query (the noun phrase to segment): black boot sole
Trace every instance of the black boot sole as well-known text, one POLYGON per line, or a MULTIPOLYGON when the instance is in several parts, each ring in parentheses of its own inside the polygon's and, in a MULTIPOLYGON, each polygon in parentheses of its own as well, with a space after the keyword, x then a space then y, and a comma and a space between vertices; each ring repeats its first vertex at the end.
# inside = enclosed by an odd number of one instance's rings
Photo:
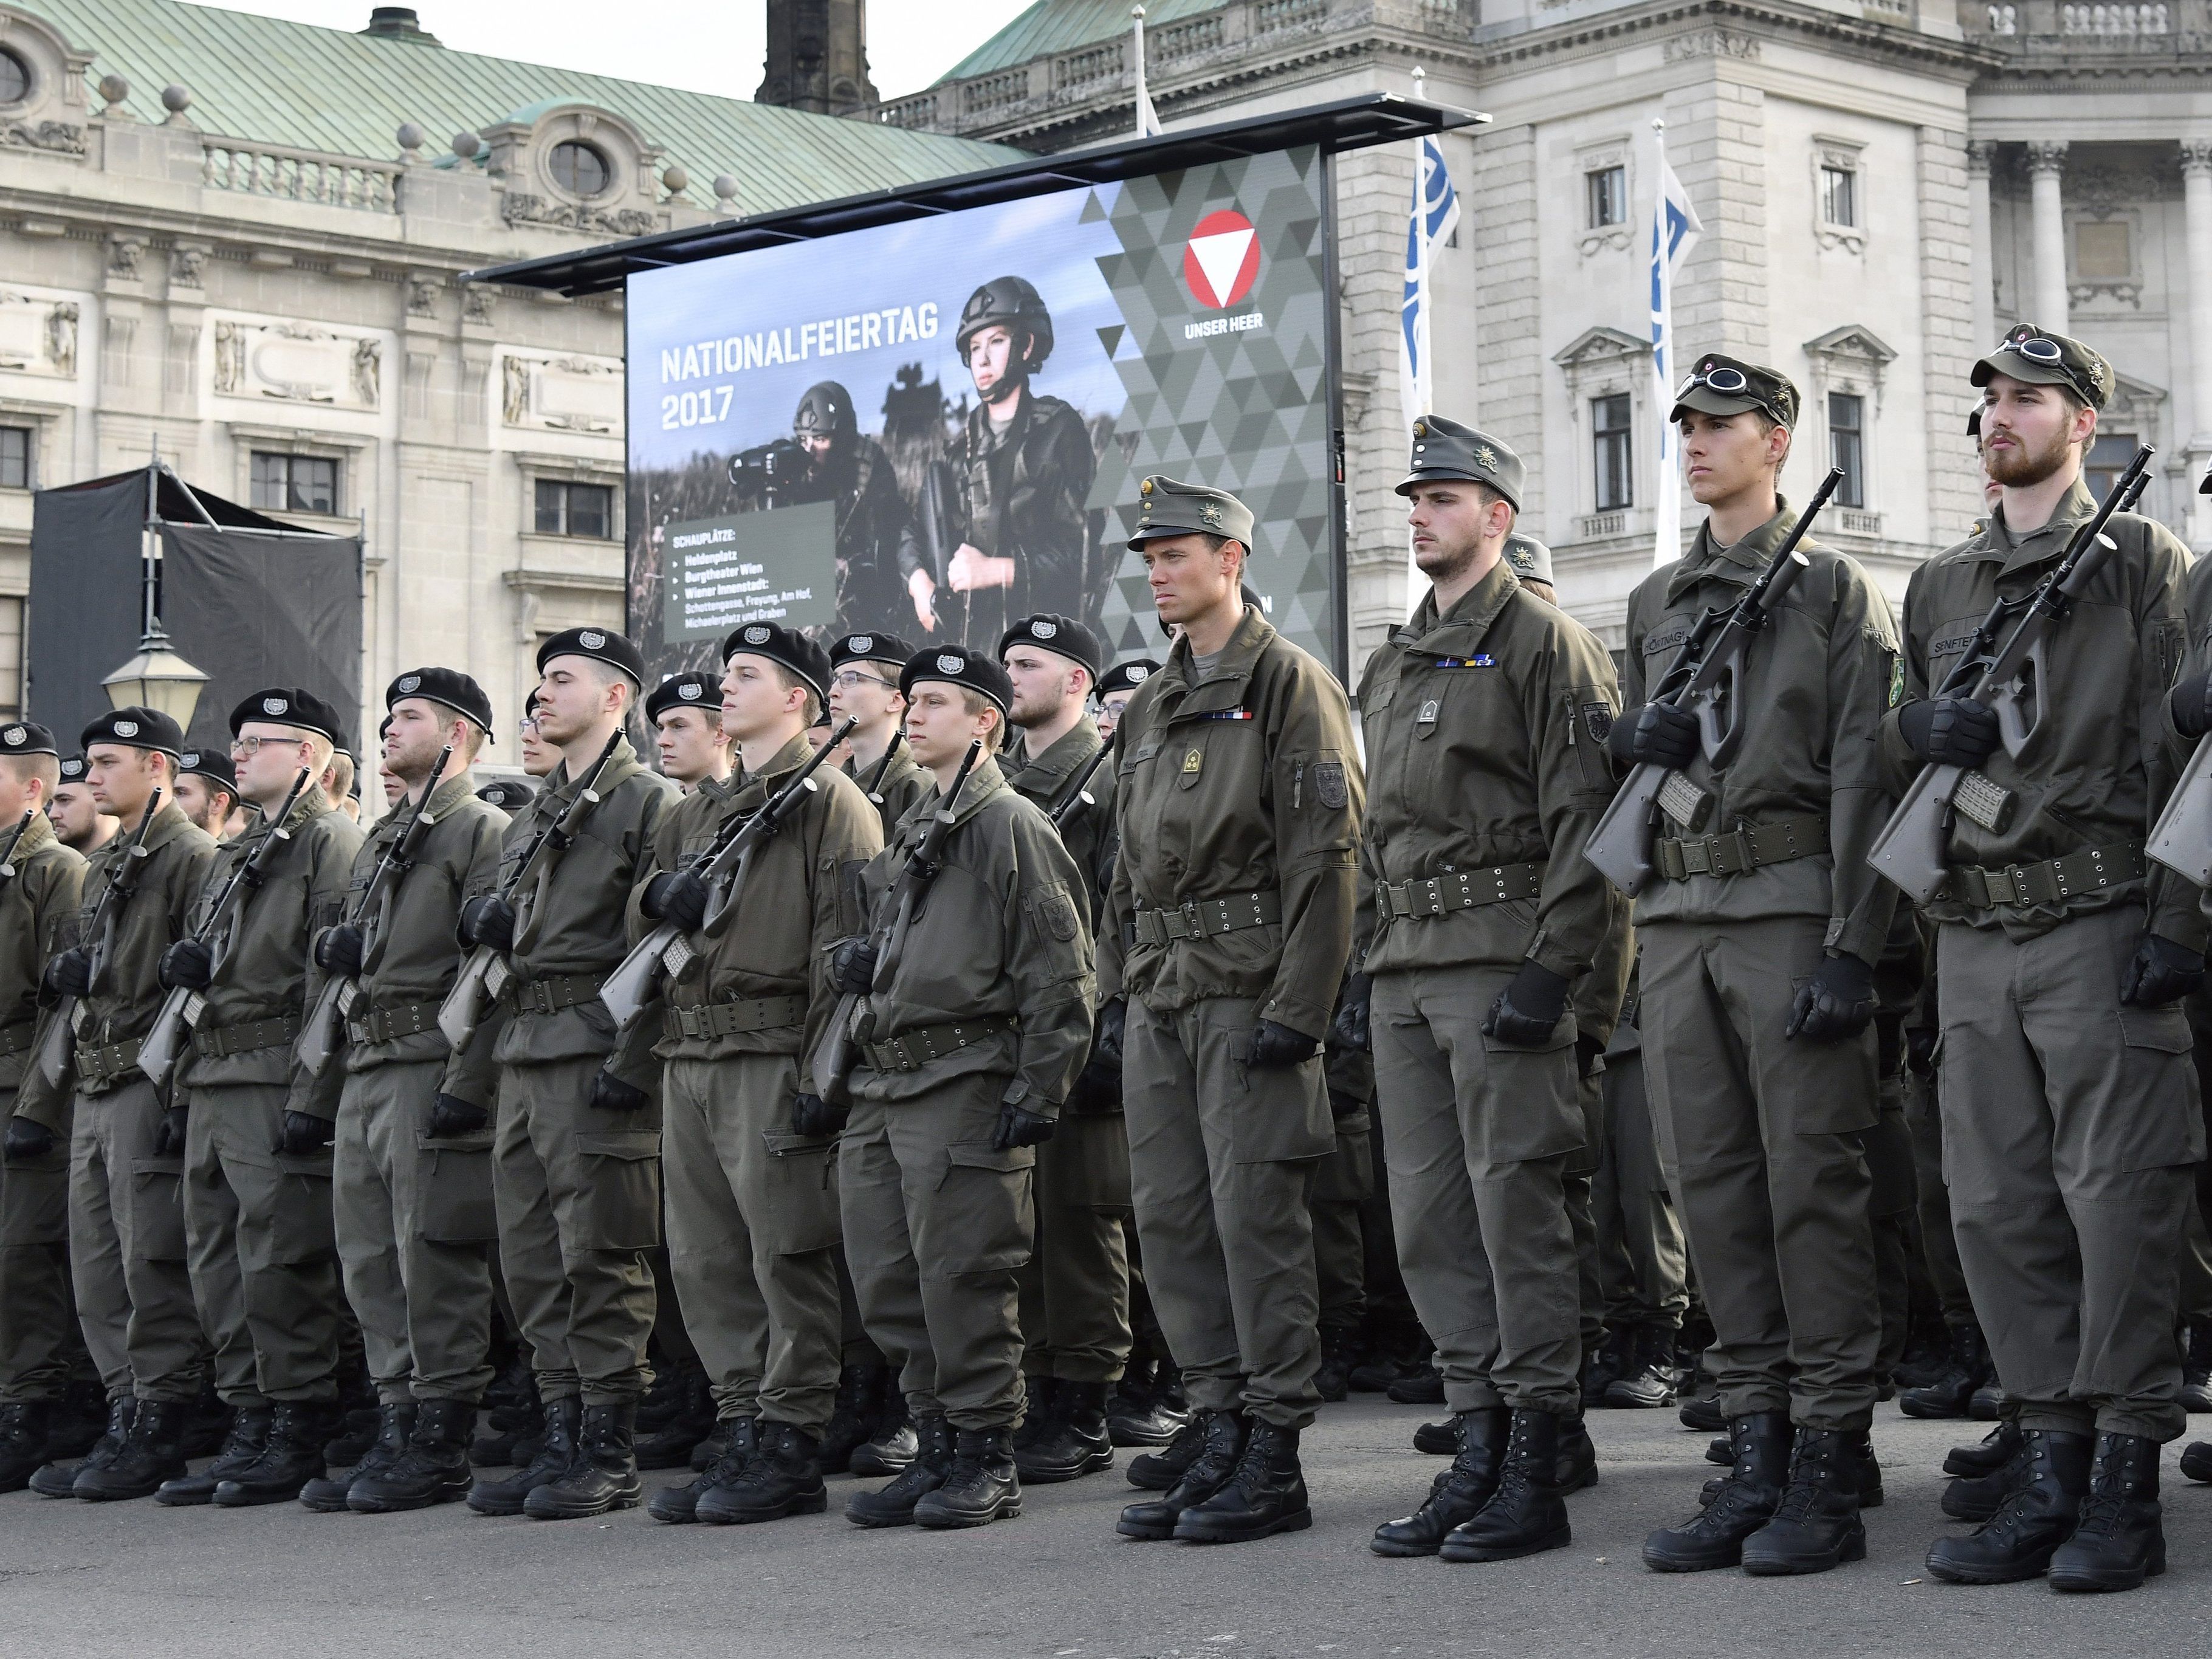
POLYGON ((115 1502, 133 1501, 153 1496, 158 1492, 160 1485, 177 1477, 170 1475, 151 1485, 118 1489, 94 1490, 76 1492, 74 1495, 82 1500, 92 1502, 115 1502))
POLYGON ((1065 1483, 1110 1469, 1115 1466, 1113 1449, 1109 1448, 1087 1455, 1078 1465, 1035 1466, 1025 1465, 1017 1455, 1016 1465, 1018 1477, 1024 1485, 1048 1485, 1065 1483))
POLYGON ((72 1464, 50 1464, 35 1471, 26 1484, 27 1489, 45 1498, 64 1499, 75 1498, 73 1483, 78 1470, 72 1464), (40 1475, 48 1477, 42 1482, 40 1475))
POLYGON ((556 1507, 546 1504, 535 1510, 530 1508, 526 1498, 521 1512, 528 1518, 537 1521, 567 1521, 593 1518, 613 1512, 640 1507, 643 1501, 642 1488, 616 1493, 602 1502, 556 1507))
POLYGON ((713 1525, 738 1525, 758 1523, 795 1516, 826 1513, 828 1504, 827 1492, 817 1487, 813 1492, 799 1494, 780 1504, 751 1509, 706 1512, 704 1504, 695 1507, 694 1520, 699 1523, 713 1525))
POLYGON ((1449 1537, 1437 1552, 1443 1561, 1462 1564, 1492 1562, 1519 1559, 1565 1547, 1571 1541, 1571 1526, 1563 1525, 1535 1540, 1500 1546, 1482 1546, 1462 1543, 1455 1547, 1449 1537))
POLYGON ((503 1497, 480 1501, 477 1490, 473 1486, 465 1501, 471 1512, 488 1516, 506 1517, 522 1516, 527 1498, 527 1493, 510 1498, 503 1497))
POLYGON ((1150 1522, 1131 1520, 1125 1515, 1117 1518, 1116 1531, 1120 1535, 1143 1541, 1164 1541, 1174 1538, 1180 1515, 1178 1510, 1176 1518, 1164 1522, 1150 1522))
POLYGON ((1940 1564, 1931 1556, 1924 1565, 1929 1576, 1947 1583, 1989 1585, 2020 1582, 2044 1576, 2056 1546, 2051 1551, 2042 1553, 2032 1561, 1984 1566, 1979 1565, 1940 1564))
POLYGON ((349 1492, 343 1507, 354 1513, 379 1514, 409 1512, 465 1500, 472 1484, 464 1476, 429 1494, 395 1498, 372 1493, 357 1496, 349 1492))
POLYGON ((961 1530, 979 1528, 1000 1520, 1018 1518, 1022 1513, 1022 1498, 1017 1492, 994 1504, 988 1512, 953 1515, 933 1512, 926 1519, 918 1504, 913 1522, 917 1528, 927 1530, 961 1530))
POLYGON ((1906 1417, 1922 1420, 1960 1420, 1968 1418, 1968 1411, 1963 1407, 1954 1408, 1943 1402, 1936 1402, 1917 1400, 1907 1394, 1899 1396, 1898 1403, 1900 1413, 1906 1417))
POLYGON ((155 1503, 166 1507, 191 1507, 206 1505, 211 1504, 215 1489, 213 1486, 181 1490, 175 1490, 177 1483, 169 1482, 156 1491, 154 1495, 155 1503))
POLYGON ((1210 1521, 1188 1510, 1178 1519, 1173 1535, 1176 1540, 1195 1544, 1218 1544, 1252 1541, 1284 1533, 1306 1530, 1313 1525, 1310 1508, 1304 1508, 1273 1519, 1257 1527, 1231 1527, 1210 1521))
POLYGON ((1844 1539, 1834 1550, 1808 1552, 1789 1555, 1755 1553, 1747 1546, 1741 1564, 1745 1573, 1757 1577, 1802 1576, 1833 1570, 1842 1565, 1863 1560, 1867 1553, 1863 1529, 1844 1539))
POLYGON ((228 1483, 217 1489, 212 1501, 216 1507, 232 1508, 258 1507, 296 1503, 307 1484, 303 1480, 300 1486, 250 1490, 237 1487, 228 1483))
POLYGON ((2115 1593, 2140 1589, 2148 1577, 2163 1575, 2166 1565, 2162 1540, 2153 1551, 2142 1569, 2112 1569, 2073 1568, 2054 1565, 2048 1571, 2047 1577, 2052 1592, 2063 1594, 2115 1593))
POLYGON ((865 1444, 854 1450, 848 1462, 848 1472, 859 1478, 894 1478, 909 1467, 915 1459, 911 1455, 902 1457, 888 1457, 865 1444))

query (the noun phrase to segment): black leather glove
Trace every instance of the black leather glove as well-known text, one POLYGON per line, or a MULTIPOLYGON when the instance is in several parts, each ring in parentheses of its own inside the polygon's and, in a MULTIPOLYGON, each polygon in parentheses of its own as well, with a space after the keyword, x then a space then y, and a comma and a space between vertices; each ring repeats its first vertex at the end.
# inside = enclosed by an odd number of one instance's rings
POLYGON ((2174 686, 2168 699, 2172 721, 2182 737, 2195 739, 2212 730, 2212 674, 2185 677, 2174 686))
POLYGON ((327 1149, 334 1139, 336 1122, 311 1115, 288 1109, 284 1114, 279 1144, 274 1150, 280 1153, 298 1156, 312 1154, 327 1149))
POLYGON ((1940 1034, 1939 1028, 1929 1026, 1914 1026, 1908 1028, 1905 1035, 1907 1066, 1911 1071, 1924 1079, 1934 1077, 1936 1054, 1940 1034))
POLYGON ((45 988, 52 997, 70 996, 82 997, 89 993, 92 973, 92 956, 88 950, 79 947, 58 952, 50 959, 42 981, 45 988))
POLYGON ((361 927, 352 924, 341 924, 326 929, 316 939, 313 954, 316 964, 330 975, 345 978, 357 978, 362 970, 366 934, 361 927))
POLYGON ((1826 954, 1796 996, 1784 1033, 1790 1038, 1803 1037, 1817 1042, 1831 1042, 1859 1036, 1871 1021, 1877 1009, 1871 966, 1848 951, 1826 954))
POLYGON ((480 1133, 488 1125, 490 1118, 486 1108, 442 1091, 435 1095, 427 1133, 433 1139, 453 1139, 480 1133))
POLYGON ((184 989, 195 992, 206 990, 211 981, 213 961, 212 948, 198 940, 186 939, 173 942, 163 952, 157 964, 157 981, 164 990, 184 989))
POLYGON ((1122 1073, 1127 1014, 1126 998, 1115 998, 1103 1005, 1096 1017, 1092 1054, 1085 1072, 1096 1072, 1100 1081, 1116 1087, 1122 1073))
POLYGON ((1534 1048, 1548 1042, 1565 1010, 1569 981, 1532 958, 1523 960, 1511 981, 1493 1000, 1480 1028, 1482 1035, 1516 1047, 1534 1048))
POLYGON ((1367 1103, 1354 1096, 1339 1090, 1329 1089, 1328 1097, 1333 1118, 1340 1120, 1355 1115, 1367 1109, 1367 1103))
POLYGON ((1272 1020, 1263 1019, 1255 1030, 1245 1060, 1251 1068, 1264 1070, 1290 1069, 1316 1055, 1321 1047, 1320 1041, 1272 1020))
POLYGON ((624 1114, 642 1110, 651 1104, 650 1095, 603 1070, 596 1076, 590 1103, 594 1109, 624 1114))
POLYGON ((1346 975, 1332 1021, 1330 1040, 1336 1048, 1357 1053, 1371 1053, 1370 1008, 1371 1000, 1371 977, 1364 972, 1355 971, 1346 975))
POLYGON ((1601 1063, 1607 1047, 1607 1043, 1592 1034, 1578 1033, 1576 1042, 1579 1076, 1586 1079, 1601 1069, 1601 1063))
POLYGON ((1053 1138, 1055 1121, 1011 1102, 1001 1106, 992 1141, 994 1150, 1002 1152, 1014 1148, 1036 1146, 1053 1138))
POLYGON ((1969 768, 1979 766, 1999 745, 1999 731, 1996 714, 1985 705, 1969 698, 1936 698, 1906 702, 1899 711, 1899 732, 1910 749, 1936 763, 1969 768))
POLYGON ((2203 988, 2206 978, 2203 955, 2148 931, 2140 939, 2134 957, 2123 975, 2121 1001, 2140 1006, 2160 1006, 2203 988))
POLYGON ((456 935, 465 949, 488 948, 502 952, 512 951, 516 915, 512 905, 496 895, 484 895, 464 902, 459 913, 456 935))
POLYGON ((696 931, 702 925, 708 894, 706 884, 695 872, 664 872, 650 879, 641 900, 641 911, 650 920, 670 922, 686 932, 696 931))
POLYGON ((1608 749, 1631 764, 1649 763, 1675 770, 1687 765, 1698 754, 1700 744, 1699 727, 1695 717, 1668 705, 1652 702, 1616 720, 1608 738, 1608 749), (1614 741, 1625 729, 1626 735, 1614 741))
POLYGON ((819 1096, 802 1093, 794 1097, 791 1115, 792 1133, 810 1139, 820 1139, 836 1135, 843 1130, 849 1118, 849 1108, 832 1105, 819 1096))
POLYGON ((879 953, 867 939, 856 937, 842 941, 834 948, 831 963, 833 983, 841 993, 865 994, 872 990, 879 953))
POLYGON ((56 1136, 46 1126, 23 1116, 11 1116, 8 1122, 3 1140, 0 1140, 0 1157, 10 1164, 33 1161, 49 1155, 56 1146, 56 1136))
POLYGON ((155 1131, 152 1146, 153 1155, 157 1158, 181 1157, 185 1151, 188 1111, 185 1103, 173 1102, 165 1107, 155 1131))

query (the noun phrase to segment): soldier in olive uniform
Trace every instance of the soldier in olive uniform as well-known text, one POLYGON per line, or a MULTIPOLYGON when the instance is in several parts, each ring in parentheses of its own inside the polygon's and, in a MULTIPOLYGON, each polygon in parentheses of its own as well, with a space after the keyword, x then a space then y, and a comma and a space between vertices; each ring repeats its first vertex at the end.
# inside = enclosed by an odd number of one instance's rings
POLYGON ((243 820, 246 812, 240 801, 235 774, 228 755, 213 750, 186 750, 181 756, 177 784, 177 803, 192 823, 219 842, 227 840, 235 823, 243 820))
POLYGON ((381 819, 360 848, 349 878, 346 920, 318 935, 313 948, 319 968, 350 983, 341 994, 343 1062, 325 1062, 341 1079, 334 1164, 335 1225, 348 1296, 360 1318, 380 1414, 379 1439, 347 1480, 313 1483, 301 1497, 313 1508, 376 1513, 419 1509, 466 1495, 469 1437, 491 1373, 492 1251, 497 1235, 491 1188, 491 1106, 497 1095, 489 1029, 458 1054, 437 1025, 437 1013, 461 966, 454 931, 462 899, 495 883, 506 815, 477 796, 471 769, 494 723, 489 698, 470 675, 429 665, 398 676, 387 688, 383 765, 401 783, 406 805, 381 819), (419 811, 424 829, 368 915, 359 908, 398 839, 411 833, 419 811), (453 755, 433 778, 448 744, 453 755))
POLYGON ((898 690, 899 677, 915 651, 905 641, 890 634, 865 632, 843 635, 832 645, 829 714, 837 723, 851 718, 858 722, 848 742, 848 756, 842 769, 858 784, 878 812, 886 840, 909 808, 934 787, 930 776, 908 753, 900 725, 906 704, 898 690))
POLYGON ((1806 564, 1747 654, 1717 767, 1703 754, 1694 718, 1650 696, 1704 611, 1733 606, 1767 566, 1796 519, 1776 489, 1799 410, 1796 389, 1777 372, 1711 354, 1700 360, 1674 405, 1691 492, 1711 513, 1687 555, 1648 576, 1628 604, 1623 715, 1611 734, 1616 759, 1674 769, 1710 802, 1703 828, 1668 819, 1656 830, 1654 878, 1636 897, 1645 1069, 1661 1146, 1679 1175, 1682 1219, 1717 1337, 1711 1351, 1735 1459, 1717 1497, 1694 1518, 1647 1539, 1644 1559, 1656 1571, 1698 1571, 1740 1564, 1759 1574, 1821 1571, 1863 1554, 1861 1486, 1877 1479, 1866 1436, 1875 1400, 1879 1322, 1862 1134, 1877 1121, 1873 969, 1887 936, 1896 895, 1864 862, 1889 807, 1873 739, 1891 695, 1897 647, 1887 604, 1856 563, 1804 541, 1806 564))
POLYGON ((1504 443, 1440 416, 1415 422, 1411 474, 1397 489, 1409 499, 1414 559, 1433 585, 1409 622, 1369 659, 1360 692, 1370 781, 1361 856, 1364 988, 1401 1267, 1423 1325, 1433 1334, 1460 1443, 1454 1465, 1418 1512, 1378 1529, 1376 1553, 1495 1561, 1564 1546, 1571 1536, 1558 1477, 1564 1428, 1579 1417, 1581 1294, 1564 1180, 1570 1159, 1587 1144, 1576 990, 1612 940, 1614 911, 1601 876, 1575 854, 1609 799, 1614 779, 1602 744, 1618 705, 1613 672, 1601 645, 1557 607, 1524 591, 1503 549, 1524 490, 1523 463, 1504 443))
MULTIPOLYGON (((1615 1330, 1644 1331, 1647 1356, 1673 1358, 1688 1302, 1686 1244, 1654 1133, 1644 1075, 1639 988, 1633 977, 1607 1048, 1601 1079, 1605 1100, 1605 1142, 1593 1185, 1593 1210, 1607 1325, 1615 1330)), ((1634 1388, 1637 1378, 1626 1376, 1614 1380, 1604 1403, 1615 1403, 1614 1389, 1634 1388)), ((1636 1399, 1629 1404, 1665 1403, 1636 1399)))
POLYGON ((259 811, 252 829, 220 849, 188 921, 194 935, 171 945, 158 965, 162 988, 189 994, 190 1049, 176 1064, 173 1110, 185 1107, 184 1209, 193 1291, 213 1349, 216 1388, 234 1416, 230 1433, 212 1467, 166 1483, 157 1496, 163 1504, 240 1506, 288 1501, 325 1471, 323 1447, 339 1430, 337 1354, 344 1309, 331 1212, 331 1152, 339 1078, 315 1078, 295 1060, 303 1012, 319 994, 321 974, 308 963, 312 934, 337 921, 361 832, 314 784, 344 732, 335 710, 309 691, 275 687, 247 696, 231 713, 232 750, 242 799, 259 811), (274 836, 273 851, 218 923, 214 907, 241 866, 274 836), (282 824, 274 823, 303 770, 309 780, 282 824))
POLYGON ((1317 1402, 1317 1297, 1309 1211, 1317 1165, 1335 1143, 1322 1055, 1351 949, 1363 784, 1344 689, 1319 661, 1279 635, 1240 590, 1255 526, 1251 509, 1225 492, 1157 477, 1143 480, 1134 536, 1161 620, 1181 629, 1164 668, 1139 687, 1116 734, 1118 854, 1103 937, 1101 994, 1126 1004, 1123 1054, 1122 1084, 1136 1215, 1151 1296, 1199 1417, 1168 1449, 1131 1463, 1132 1483, 1165 1491, 1124 1510, 1118 1529, 1128 1536, 1233 1542, 1311 1524, 1297 1445, 1317 1402))
POLYGON ((870 1333, 898 1364, 920 1432, 920 1454, 889 1486, 851 1499, 847 1516, 864 1526, 974 1527, 1022 1511, 1012 1442, 1024 1411, 1016 1272, 1033 1247, 1036 1148, 1050 1139, 1092 1038, 1092 949, 1084 874, 1043 813, 1009 787, 991 755, 1004 734, 1013 692, 1005 671, 988 657, 951 647, 921 652, 901 676, 912 751, 938 783, 866 872, 870 929, 836 951, 838 987, 860 1000, 851 1012, 854 1055, 839 1165, 841 1206, 854 1277, 870 1333), (948 827, 927 893, 908 903, 908 855, 942 814, 948 827), (972 744, 984 750, 956 799, 945 799, 972 744))
POLYGON ((1995 1516, 1973 1534, 1937 1541, 1928 1570, 1947 1581, 1997 1582, 2048 1573, 2054 1589, 2131 1589, 2165 1565, 2157 1495, 2160 1444, 2182 1433, 2176 1251, 2205 1146, 2181 997, 2203 984, 2206 926, 2192 885, 2144 856, 2144 838, 2173 786, 2183 739, 2212 728, 2202 665, 2175 683, 2187 640, 2187 549, 2160 524, 2133 514, 2115 515, 2103 532, 2117 545, 2039 652, 2022 741, 2006 741, 1997 709, 1943 686, 1995 599, 2025 601, 2098 507, 2080 474, 2117 378, 2107 361, 2081 343, 2021 323, 1974 367, 1985 466, 2003 491, 1986 528, 1915 571, 1905 605, 1904 701, 1883 724, 1882 747, 1900 784, 1926 762, 1972 768, 2021 799, 2002 831, 1961 812, 1948 817, 1947 886, 1924 909, 1936 931, 1939 1096, 1954 1237, 2004 1391, 2021 1401, 2019 1477, 1995 1516))
POLYGON ((830 949, 860 927, 854 878, 883 844, 875 812, 857 786, 824 765, 781 818, 776 833, 747 856, 726 903, 708 926, 713 890, 693 866, 729 823, 759 813, 815 753, 805 735, 827 696, 827 654, 802 635, 769 623, 742 625, 726 637, 719 712, 741 763, 730 781, 706 781, 660 821, 648 878, 637 892, 635 935, 662 921, 679 926, 696 956, 668 983, 658 1051, 663 1058, 669 1243, 677 1290, 712 1385, 721 1451, 694 1483, 656 1494, 651 1513, 668 1522, 752 1522, 826 1508, 819 1455, 840 1376, 840 1301, 835 1253, 840 1237, 833 1127, 811 1078, 811 1056, 837 1001, 828 982, 830 949))
POLYGON ((849 627, 883 626, 902 612, 900 556, 910 516, 889 457, 878 441, 862 433, 851 395, 840 382, 824 381, 807 388, 793 416, 793 437, 807 455, 807 472, 786 500, 793 503, 819 500, 834 504, 837 572, 836 615, 849 627))
POLYGON ((96 809, 86 778, 87 763, 82 753, 62 758, 59 780, 47 811, 61 843, 88 858, 117 833, 118 819, 96 809))
POLYGON ((707 673, 688 672, 665 678, 645 700, 646 721, 654 732, 661 773, 689 793, 703 780, 726 781, 732 769, 731 739, 723 730, 716 680, 707 673))
MULTIPOLYGON (((1110 1468, 1114 1458, 1107 1424, 1107 1395, 1128 1362, 1131 1346, 1129 1263, 1123 1222, 1130 1209, 1127 1146, 1118 1090, 1099 1086, 1088 1067, 1053 1137, 1036 1152, 1036 1249, 1019 1275, 1030 1401, 1015 1455, 1024 1481, 1048 1485, 1110 1468)), ((998 762, 1009 783, 1053 821, 1085 878, 1085 921, 1094 928, 1110 871, 1114 777, 1088 709, 1103 655, 1095 635, 1069 616, 1044 613, 1017 620, 998 643, 1013 690, 1010 720, 1016 735, 998 762)))
POLYGON ((544 790, 507 830, 500 881, 518 872, 541 834, 558 825, 605 754, 592 791, 598 799, 526 892, 481 894, 464 902, 458 927, 462 945, 498 953, 500 1025, 493 1055, 500 1068, 493 1170, 503 1276, 533 1359, 548 1425, 541 1451, 528 1467, 504 1481, 477 1480, 467 1500, 477 1512, 572 1519, 637 1504, 642 1494, 634 1455, 635 1404, 651 1380, 645 1353, 656 1304, 647 1255, 660 1238, 659 1063, 652 1050, 657 1021, 618 1034, 598 991, 626 952, 626 905, 677 786, 642 768, 623 731, 641 690, 645 667, 634 643, 613 631, 580 627, 551 636, 538 647, 538 734, 562 757, 544 790))
POLYGON ((1098 727, 1102 738, 1112 738, 1121 714, 1144 681, 1160 668, 1161 664, 1146 657, 1120 662, 1106 671, 1098 682, 1098 727))
POLYGON ((164 1103, 136 1063, 139 1045, 166 994, 156 977, 161 955, 183 933, 216 848, 171 798, 183 735, 172 718, 134 705, 109 712, 83 730, 87 787, 94 805, 121 822, 118 834, 90 858, 75 944, 50 958, 42 985, 48 997, 72 996, 82 1015, 59 1076, 40 1074, 18 1092, 9 1142, 18 1158, 45 1156, 58 1135, 70 1141, 70 1255, 79 1319, 111 1402, 107 1432, 82 1464, 48 1464, 33 1477, 32 1486, 48 1497, 142 1498, 186 1469, 181 1441, 186 1414, 201 1389, 204 1340, 192 1300, 179 1189, 185 1148, 181 1109, 164 1103), (98 935, 85 936, 112 889, 98 935))
MULTIPOLYGON (((79 1426, 65 1410, 64 1401, 93 1375, 70 1293, 68 1247, 68 1162, 66 1146, 49 1134, 43 1151, 17 1158, 13 1121, 0 1175, 0 1492, 21 1490, 43 1463, 86 1449, 79 1426)), ((0 868, 0 1112, 11 1119, 35 1048, 40 981, 80 903, 86 860, 58 841, 45 811, 58 778, 60 759, 52 733, 42 726, 19 721, 0 731, 0 842, 8 850, 0 868)), ((38 1127, 26 1120, 21 1131, 36 1141, 38 1127)))

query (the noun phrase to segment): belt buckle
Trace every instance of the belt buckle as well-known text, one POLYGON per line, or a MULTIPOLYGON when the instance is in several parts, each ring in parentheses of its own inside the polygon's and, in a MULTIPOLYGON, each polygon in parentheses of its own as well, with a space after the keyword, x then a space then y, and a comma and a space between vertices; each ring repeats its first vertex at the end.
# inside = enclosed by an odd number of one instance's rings
MULTIPOLYGON (((2006 896, 1996 902, 2023 907, 2028 904, 2024 879, 2024 866, 2015 864, 2008 866, 2001 872, 2004 879, 2006 896)), ((1993 890, 1991 896, 1994 900, 1996 896, 1993 890)))
POLYGON ((1187 931, 1186 937, 1200 939, 1208 936, 1200 917, 1201 901, 1186 901, 1179 907, 1187 931))
POLYGON ((1682 862, 1686 875, 1716 874, 1714 857, 1718 838, 1710 836, 1694 839, 1686 838, 1680 842, 1682 862))

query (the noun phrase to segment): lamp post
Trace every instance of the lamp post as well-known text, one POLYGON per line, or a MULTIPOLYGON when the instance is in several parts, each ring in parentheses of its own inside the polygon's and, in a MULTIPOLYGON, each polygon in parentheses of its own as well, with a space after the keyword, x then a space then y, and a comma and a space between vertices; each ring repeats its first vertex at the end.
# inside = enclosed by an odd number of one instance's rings
POLYGON ((148 707, 174 719, 179 729, 188 731, 202 690, 210 677, 176 653, 160 620, 158 599, 161 556, 158 485, 162 469, 157 449, 149 466, 146 523, 142 532, 142 635, 137 653, 102 680, 112 708, 148 707))

